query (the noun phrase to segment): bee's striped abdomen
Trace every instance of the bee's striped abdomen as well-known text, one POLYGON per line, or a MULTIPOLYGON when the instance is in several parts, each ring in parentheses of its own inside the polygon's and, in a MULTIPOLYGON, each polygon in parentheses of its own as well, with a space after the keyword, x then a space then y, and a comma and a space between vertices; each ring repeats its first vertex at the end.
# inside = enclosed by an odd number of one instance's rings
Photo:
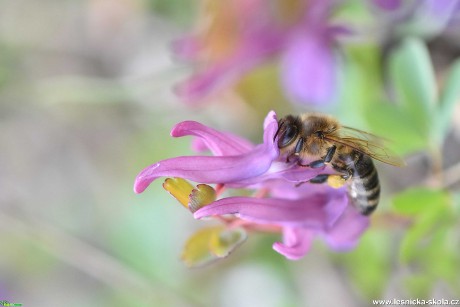
POLYGON ((372 159, 368 156, 360 153, 356 153, 356 158, 353 169, 353 175, 349 189, 350 196, 354 204, 361 213, 365 215, 369 215, 374 211, 378 204, 380 195, 380 186, 377 171, 373 163, 372 159))

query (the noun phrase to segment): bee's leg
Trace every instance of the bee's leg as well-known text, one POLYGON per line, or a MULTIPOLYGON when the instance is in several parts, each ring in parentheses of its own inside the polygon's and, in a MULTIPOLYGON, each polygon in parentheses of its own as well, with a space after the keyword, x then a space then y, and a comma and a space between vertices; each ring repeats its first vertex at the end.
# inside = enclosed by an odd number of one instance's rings
MULTIPOLYGON (((308 182, 316 184, 320 184, 324 183, 328 181, 328 177, 332 175, 328 174, 320 174, 315 177, 307 181, 300 182, 296 184, 296 187, 298 187, 303 184, 308 182)), ((309 165, 304 165, 307 166, 309 165)))
POLYGON ((343 186, 353 175, 353 170, 349 168, 341 170, 338 170, 343 174, 320 174, 308 181, 311 183, 326 183, 330 186, 334 188, 339 188, 343 186))
POLYGON ((339 188, 343 186, 346 182, 348 180, 344 178, 344 175, 336 174, 320 174, 315 177, 307 181, 311 183, 318 184, 326 183, 330 186, 334 188, 339 188))
POLYGON ((344 185, 348 180, 352 178, 353 174, 353 170, 351 168, 347 168, 342 171, 342 175, 340 175, 338 174, 329 176, 327 181, 328 185, 334 188, 338 188, 344 185))
POLYGON ((330 147, 327 152, 323 159, 318 160, 314 161, 307 165, 300 165, 303 166, 308 166, 312 168, 321 168, 325 166, 330 163, 336 151, 336 146, 334 145, 330 147))
POLYGON ((324 159, 325 164, 326 163, 330 163, 336 151, 336 146, 334 145, 332 146, 331 146, 328 150, 324 159))
POLYGON ((299 159, 300 152, 302 151, 304 143, 304 139, 302 138, 301 138, 297 141, 296 145, 294 153, 293 153, 287 157, 287 162, 290 162, 290 158, 293 156, 295 156, 297 159, 298 165, 303 166, 309 166, 307 165, 303 165, 299 159))
POLYGON ((328 177, 332 175, 329 174, 320 174, 315 177, 309 180, 310 184, 311 183, 319 184, 324 183, 328 181, 328 177))
POLYGON ((349 168, 345 170, 345 174, 341 175, 341 178, 346 181, 346 180, 350 180, 348 179, 352 178, 353 174, 353 170, 350 168, 349 168))

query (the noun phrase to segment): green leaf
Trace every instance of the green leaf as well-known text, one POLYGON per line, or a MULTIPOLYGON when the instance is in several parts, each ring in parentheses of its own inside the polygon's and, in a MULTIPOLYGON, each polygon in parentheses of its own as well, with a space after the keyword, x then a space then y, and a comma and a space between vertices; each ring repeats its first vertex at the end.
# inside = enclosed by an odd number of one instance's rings
POLYGON ((369 127, 372 132, 389 140, 388 147, 397 154, 402 155, 426 148, 428 144, 428 139, 415 126, 411 120, 411 116, 406 112, 397 106, 389 103, 375 103, 367 105, 365 114, 369 127))
POLYGON ((458 219, 460 216, 460 192, 457 192, 453 194, 453 207, 454 213, 457 217, 458 219))
POLYGON ((152 10, 160 16, 168 18, 180 24, 186 25, 190 25, 193 20, 196 14, 198 6, 196 1, 170 0, 147 0, 146 2, 152 10))
POLYGON ((435 190, 424 188, 413 188, 396 195, 393 200, 394 209, 397 213, 414 216, 415 220, 407 232, 401 243, 400 252, 400 259, 404 262, 408 262, 413 260, 418 257, 422 249, 427 248, 434 237, 435 230, 448 222, 451 218, 451 197, 446 191, 440 190, 435 190))
POLYGON ((456 227, 458 220, 452 203, 456 200, 447 191, 422 188, 415 188, 397 195, 394 200, 394 208, 399 213, 413 216, 413 222, 407 230, 400 246, 400 260, 414 268, 416 275, 409 277, 406 281, 407 288, 413 296, 422 297, 428 293, 434 283, 439 279, 446 281, 454 288, 460 287, 458 279, 458 271, 460 267, 460 258, 458 252, 459 240, 456 227))
POLYGON ((451 232, 454 220, 448 217, 439 228, 433 230, 432 240, 426 248, 425 247, 424 257, 420 257, 426 266, 429 274, 437 278, 442 278, 452 283, 456 282, 458 278, 458 271, 459 263, 455 246, 458 246, 458 242, 452 239, 451 232))
POLYGON ((421 187, 419 188, 413 188, 405 191, 397 195, 393 199, 394 210, 398 213, 412 215, 424 212, 429 209, 435 207, 446 207, 447 204, 450 203, 450 197, 448 193, 442 190, 434 190, 421 187))
POLYGON ((372 230, 367 232, 362 238, 360 243, 357 248, 349 253, 337 256, 344 259, 349 272, 350 278, 363 293, 365 297, 370 298, 380 297, 390 274, 390 263, 391 259, 390 254, 391 250, 390 245, 390 238, 386 232, 372 230))
POLYGON ((419 256, 421 251, 428 245, 432 239, 432 234, 434 229, 443 224, 443 216, 445 213, 445 208, 439 207, 431 207, 420 213, 415 223, 408 229, 406 234, 401 243, 400 250, 400 258, 402 262, 406 263, 413 260, 419 256))
POLYGON ((417 246, 413 246, 413 252, 412 267, 417 268, 417 275, 410 277, 407 285, 413 296, 422 297, 419 295, 428 293, 434 282, 440 279, 448 283, 454 289, 460 288, 460 282, 458 278, 458 274, 460 267, 460 258, 458 254, 457 248, 459 244, 456 231, 453 227, 456 225, 456 221, 452 218, 450 214, 445 214, 439 218, 436 225, 430 229, 429 233, 424 236, 417 246))
POLYGON ((404 281, 405 285, 409 291, 410 295, 421 299, 427 299, 427 294, 430 293, 430 290, 434 282, 434 281, 431 277, 424 274, 420 274, 418 275, 410 276, 405 279, 404 281))
POLYGON ((394 86, 397 101, 405 110, 415 124, 417 129, 420 129, 424 134, 428 134, 430 128, 430 120, 435 109, 436 97, 436 85, 433 67, 431 63, 428 51, 425 45, 420 39, 410 38, 405 40, 402 44, 393 54, 390 59, 390 75, 394 86))
POLYGON ((339 87, 338 100, 337 104, 333 104, 328 112, 335 115, 344 122, 351 123, 356 128, 365 128, 366 124, 364 117, 364 113, 370 102, 380 100, 382 79, 380 78, 381 74, 380 50, 374 45, 360 45, 358 46, 349 47, 345 50, 347 59, 339 73, 339 87))
POLYGON ((452 116, 455 105, 460 102, 460 59, 453 64, 451 68, 450 73, 445 83, 440 99, 439 111, 436 118, 435 129, 434 128, 435 133, 434 137, 438 144, 441 144, 447 133, 452 119, 452 116))

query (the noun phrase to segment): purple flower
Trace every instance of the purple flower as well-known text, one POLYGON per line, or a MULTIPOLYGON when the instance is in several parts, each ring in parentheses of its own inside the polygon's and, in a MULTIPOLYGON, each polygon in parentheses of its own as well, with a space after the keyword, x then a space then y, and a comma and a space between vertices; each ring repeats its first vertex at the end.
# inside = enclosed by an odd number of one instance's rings
POLYGON ((134 186, 135 193, 142 193, 151 182, 159 177, 179 177, 201 183, 217 184, 218 190, 223 186, 229 188, 245 188, 254 192, 254 196, 234 196, 217 199, 213 189, 205 185, 190 192, 190 188, 184 188, 188 183, 178 188, 166 188, 186 206, 190 208, 196 218, 217 217, 224 221, 229 228, 240 226, 248 230, 273 231, 282 232, 283 240, 274 244, 272 248, 290 259, 300 259, 307 252, 314 238, 321 238, 333 249, 338 251, 353 248, 368 225, 368 218, 362 215, 351 205, 345 188, 334 189, 326 185, 317 185, 304 183, 320 173, 332 171, 299 166, 294 162, 287 163, 285 157, 280 157, 275 136, 278 126, 275 112, 270 112, 266 117, 264 125, 263 143, 255 145, 246 140, 228 133, 220 132, 196 122, 188 121, 177 124, 170 134, 175 137, 190 135, 197 137, 199 141, 195 141, 195 147, 202 149, 206 146, 214 156, 185 156, 168 159, 158 162, 146 168, 137 176, 134 186))
POLYGON ((459 0, 423 0, 419 5, 416 12, 416 17, 421 24, 428 23, 431 27, 440 32, 447 26, 450 20, 458 14, 459 8, 459 0))
POLYGON ((460 12, 460 0, 424 0, 409 2, 398 0, 373 0, 372 3, 378 8, 389 13, 385 16, 393 26, 401 24, 404 26, 409 26, 408 29, 412 32, 426 36, 432 37, 438 35, 447 28, 452 25, 455 26, 455 21, 459 18, 460 12))
POLYGON ((336 90, 338 63, 335 53, 336 37, 350 32, 345 28, 330 24, 330 15, 338 2, 330 0, 295 1, 283 16, 281 11, 274 12, 268 1, 257 0, 245 1, 227 1, 226 4, 214 5, 207 19, 212 20, 206 30, 194 36, 189 36, 175 43, 175 51, 181 58, 201 64, 197 72, 176 88, 176 93, 187 102, 194 103, 210 94, 230 86, 236 82, 242 75, 277 56, 281 58, 281 80, 288 96, 296 102, 319 104, 331 101, 336 90))

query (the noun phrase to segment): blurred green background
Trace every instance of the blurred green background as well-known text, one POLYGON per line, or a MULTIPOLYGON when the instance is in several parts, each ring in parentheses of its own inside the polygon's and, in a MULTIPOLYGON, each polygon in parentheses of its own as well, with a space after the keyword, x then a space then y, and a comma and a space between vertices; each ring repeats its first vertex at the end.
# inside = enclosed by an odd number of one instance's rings
MULTIPOLYGON (((190 67, 175 61, 171 51, 171 42, 188 31, 196 16, 196 2, 176 0, 118 0, 56 1, 9 0, 0 2, 0 237, 2 244, 0 256, 0 299, 31 306, 369 306, 374 298, 460 298, 459 230, 458 163, 460 159, 460 113, 456 99, 443 124, 429 126, 427 133, 418 134, 407 123, 407 118, 426 122, 426 118, 411 109, 401 112, 381 103, 372 92, 379 80, 367 79, 360 69, 369 72, 378 64, 378 53, 372 46, 362 45, 346 51, 352 60, 345 70, 347 82, 339 106, 325 110, 334 113, 348 124, 387 135, 401 144, 395 151, 406 156, 407 168, 402 170, 381 166, 383 185, 387 192, 382 203, 382 212, 373 217, 371 229, 365 234, 358 248, 350 253, 335 254, 319 243, 300 261, 290 262, 270 248, 278 236, 251 234, 247 242, 228 258, 200 269, 189 269, 179 259, 186 238, 205 223, 195 220, 162 189, 160 179, 141 195, 134 195, 132 188, 135 176, 144 167, 166 157, 191 154, 190 139, 172 139, 169 135, 170 128, 179 121, 192 119, 260 141, 263 117, 271 107, 283 114, 296 108, 275 103, 282 101, 282 95, 263 85, 274 78, 277 69, 267 65, 247 76, 239 91, 250 103, 230 97, 191 109, 178 101, 170 89, 190 73, 190 67), (448 172, 449 185, 436 184, 436 177, 447 173, 431 173, 433 161, 448 172)), ((440 52, 445 41, 433 41, 428 47, 420 40, 409 40, 402 44, 391 61, 409 64, 394 64, 393 75, 402 76, 407 72, 427 76, 426 71, 417 72, 426 62, 425 52, 434 59, 433 80, 446 80, 453 56, 440 52), (421 60, 412 64, 407 59, 421 60)), ((420 92, 420 84, 405 84, 409 77, 398 82, 405 93, 420 92)), ((460 46, 457 42, 448 48, 460 56, 460 46)), ((455 93, 456 76, 451 87, 455 93)))

